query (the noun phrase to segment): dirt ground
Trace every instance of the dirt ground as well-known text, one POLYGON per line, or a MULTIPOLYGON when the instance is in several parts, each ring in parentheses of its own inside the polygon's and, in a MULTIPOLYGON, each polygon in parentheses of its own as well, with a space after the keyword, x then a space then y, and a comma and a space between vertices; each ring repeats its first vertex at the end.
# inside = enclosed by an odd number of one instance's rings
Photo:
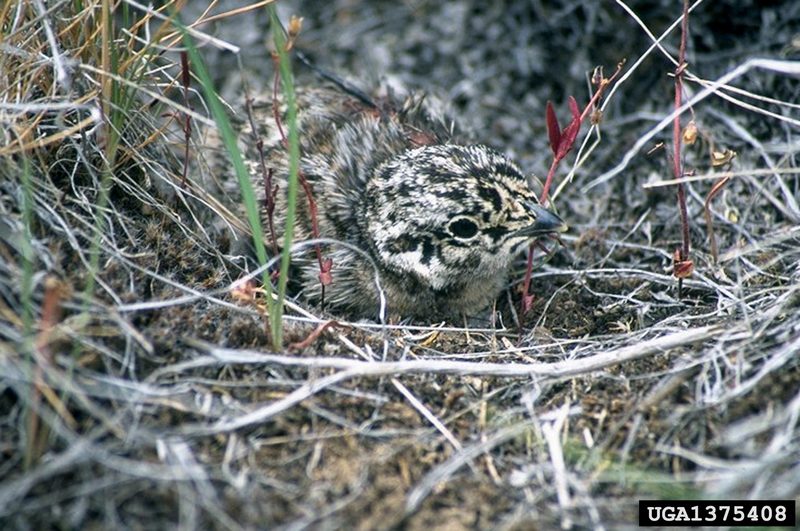
MULTIPOLYGON (((286 311, 284 349, 273 350, 262 305, 230 289, 253 265, 240 251, 248 235, 225 224, 244 215, 241 208, 200 188, 213 170, 204 159, 202 123, 193 130, 189 181, 183 182, 183 131, 146 94, 122 137, 124 155, 112 178, 106 207, 98 214, 101 142, 85 132, 42 147, 28 159, 12 149, 17 137, 6 133, 0 152, 0 523, 2 529, 552 529, 616 529, 636 527, 640 499, 800 499, 800 179, 797 168, 800 127, 800 5, 796 2, 700 2, 690 15, 686 100, 737 67, 751 65, 682 115, 683 125, 695 119, 700 140, 685 148, 683 162, 697 177, 686 185, 694 273, 679 286, 673 274, 673 253, 681 244, 681 220, 672 179, 671 126, 658 127, 673 110, 678 27, 653 52, 645 27, 658 37, 681 16, 677 2, 597 2, 376 1, 280 2, 277 10, 285 22, 293 13, 304 18, 297 46, 316 65, 368 90, 386 80, 436 93, 448 101, 475 138, 513 157, 525 169, 544 177, 552 159, 545 126, 545 104, 551 99, 563 124, 568 115, 567 96, 589 101, 587 78, 597 64, 608 74, 625 58, 623 76, 607 96, 602 121, 558 169, 554 203, 571 228, 547 259, 534 264, 531 312, 517 315, 526 258, 521 255, 512 284, 497 304, 498 318, 479 323, 352 322, 296 300, 286 311), (710 205, 719 257, 714 258, 703 206, 724 171, 733 174, 710 205), (25 282, 31 282, 33 330, 25 329, 25 282), (24 220, 26 189, 32 196, 29 247, 24 220), (330 318, 337 321, 312 341, 304 341, 330 318), (753 58, 772 58, 782 66, 756 63, 753 58), (96 270, 90 247, 99 240, 96 270), (144 142, 163 125, 158 141, 144 142)), ((234 108, 244 80, 255 90, 268 90, 273 80, 266 11, 262 9, 201 25, 197 29, 241 48, 236 54, 210 43, 199 48, 222 97, 234 108)), ((92 92, 91 71, 72 66, 78 74, 69 93, 28 92, 30 108, 15 106, 10 70, 4 69, 1 118, 17 133, 36 116, 35 130, 45 136, 80 119, 59 120, 48 106, 92 92)), ((141 84, 159 91, 158 76, 176 76, 178 54, 169 49, 141 84)), ((30 43, 8 31, 2 68, 30 43)), ((307 66, 294 61, 298 86, 324 83, 307 66)), ((202 16, 195 3, 180 12, 185 23, 202 16)), ((33 17, 29 31, 46 43, 40 19, 33 17)), ((182 104, 180 83, 162 93, 182 104)), ((194 95, 192 109, 208 117, 207 105, 194 95)), ((213 8, 212 15, 242 4, 230 2, 213 8)))

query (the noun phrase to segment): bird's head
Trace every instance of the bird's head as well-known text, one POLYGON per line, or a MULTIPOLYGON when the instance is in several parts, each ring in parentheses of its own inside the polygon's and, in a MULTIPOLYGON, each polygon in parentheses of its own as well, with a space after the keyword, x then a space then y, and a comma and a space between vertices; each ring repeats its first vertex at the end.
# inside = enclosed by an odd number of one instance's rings
POLYGON ((476 279, 504 277, 515 254, 536 237, 566 230, 566 225, 557 215, 542 207, 527 181, 516 165, 492 149, 481 145, 463 146, 446 144, 427 146, 407 151, 383 163, 366 185, 365 218, 373 249, 383 266, 396 273, 413 275, 423 284, 435 290, 445 290, 476 279))

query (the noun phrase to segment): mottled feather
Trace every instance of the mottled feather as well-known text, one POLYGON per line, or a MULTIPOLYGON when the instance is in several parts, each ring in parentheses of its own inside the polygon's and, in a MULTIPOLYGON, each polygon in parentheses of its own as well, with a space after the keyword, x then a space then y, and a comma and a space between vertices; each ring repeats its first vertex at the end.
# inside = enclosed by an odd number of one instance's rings
MULTIPOLYGON (((323 255, 333 260, 332 283, 325 288, 325 302, 333 311, 354 316, 377 317, 379 302, 375 279, 376 267, 391 315, 424 319, 473 315, 489 306, 507 283, 511 260, 534 237, 564 228, 560 218, 541 208, 523 173, 512 161, 484 145, 461 145, 456 127, 437 100, 418 94, 403 97, 375 96, 374 106, 336 87, 300 91, 298 97, 301 150, 300 171, 310 185, 317 205, 320 236, 348 243, 364 251, 371 260, 343 245, 324 246, 323 255)), ((269 167, 278 186, 274 222, 280 234, 286 208, 287 153, 274 119, 270 100, 254 101, 253 112, 269 167)), ((318 264, 314 250, 303 250, 292 258, 301 295, 314 303, 322 299, 318 264)), ((261 191, 261 202, 265 205, 265 187, 254 137, 247 120, 241 120, 239 141, 248 161, 255 188, 261 191)), ((296 241, 312 238, 307 199, 299 193, 296 241)))

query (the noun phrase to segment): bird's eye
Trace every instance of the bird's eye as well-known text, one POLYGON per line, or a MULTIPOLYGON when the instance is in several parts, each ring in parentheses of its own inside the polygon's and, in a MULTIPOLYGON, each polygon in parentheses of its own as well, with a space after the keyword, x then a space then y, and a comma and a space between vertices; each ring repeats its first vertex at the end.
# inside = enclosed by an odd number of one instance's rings
POLYGON ((462 239, 470 239, 476 236, 478 232, 478 226, 474 221, 466 217, 459 217, 450 222, 448 226, 448 229, 451 234, 457 238, 462 239))

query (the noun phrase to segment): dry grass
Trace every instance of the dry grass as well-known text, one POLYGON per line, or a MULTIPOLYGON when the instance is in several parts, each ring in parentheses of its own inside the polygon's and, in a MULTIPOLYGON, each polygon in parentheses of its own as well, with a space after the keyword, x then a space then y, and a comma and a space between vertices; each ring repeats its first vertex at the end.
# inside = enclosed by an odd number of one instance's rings
MULTIPOLYGON (((516 290, 498 304, 504 318, 466 329, 458 323, 396 325, 341 321, 304 343, 330 317, 290 299, 283 320, 286 348, 273 351, 263 312, 239 282, 252 266, 240 251, 250 236, 237 189, 217 182, 204 134, 216 126, 194 79, 185 96, 178 51, 182 35, 168 20, 171 8, 179 9, 224 96, 231 102, 244 79, 256 90, 271 85, 272 62, 257 31, 268 18, 263 8, 217 17, 224 5, 201 14, 175 0, 157 15, 132 2, 17 0, 0 6, 0 522, 4 527, 223 528, 545 527, 608 528, 636 525, 637 500, 644 498, 796 498, 800 495, 800 188, 797 158, 800 8, 795 1, 760 9, 747 2, 697 2, 692 12, 681 118, 698 123, 699 142, 683 148, 689 218, 695 271, 679 297, 671 263, 681 232, 669 158, 659 142, 669 143, 680 9, 673 1, 648 6, 562 0, 540 7, 481 2, 299 2, 290 8, 307 19, 298 43, 318 64, 352 74, 367 88, 371 73, 391 74, 404 83, 444 92, 479 139, 513 155, 526 167, 542 171, 550 165, 544 122, 545 100, 588 99, 584 74, 601 62, 611 69, 624 55, 629 66, 603 99, 604 120, 584 136, 556 179, 555 204, 573 228, 560 251, 533 271, 534 309, 518 323, 516 290), (731 179, 710 205, 719 254, 713 255, 702 208, 715 182, 731 179), (713 155, 735 150, 735 158, 719 166, 713 155), (187 162, 184 126, 191 115, 187 162)), ((298 83, 321 82, 298 66, 298 83)))

